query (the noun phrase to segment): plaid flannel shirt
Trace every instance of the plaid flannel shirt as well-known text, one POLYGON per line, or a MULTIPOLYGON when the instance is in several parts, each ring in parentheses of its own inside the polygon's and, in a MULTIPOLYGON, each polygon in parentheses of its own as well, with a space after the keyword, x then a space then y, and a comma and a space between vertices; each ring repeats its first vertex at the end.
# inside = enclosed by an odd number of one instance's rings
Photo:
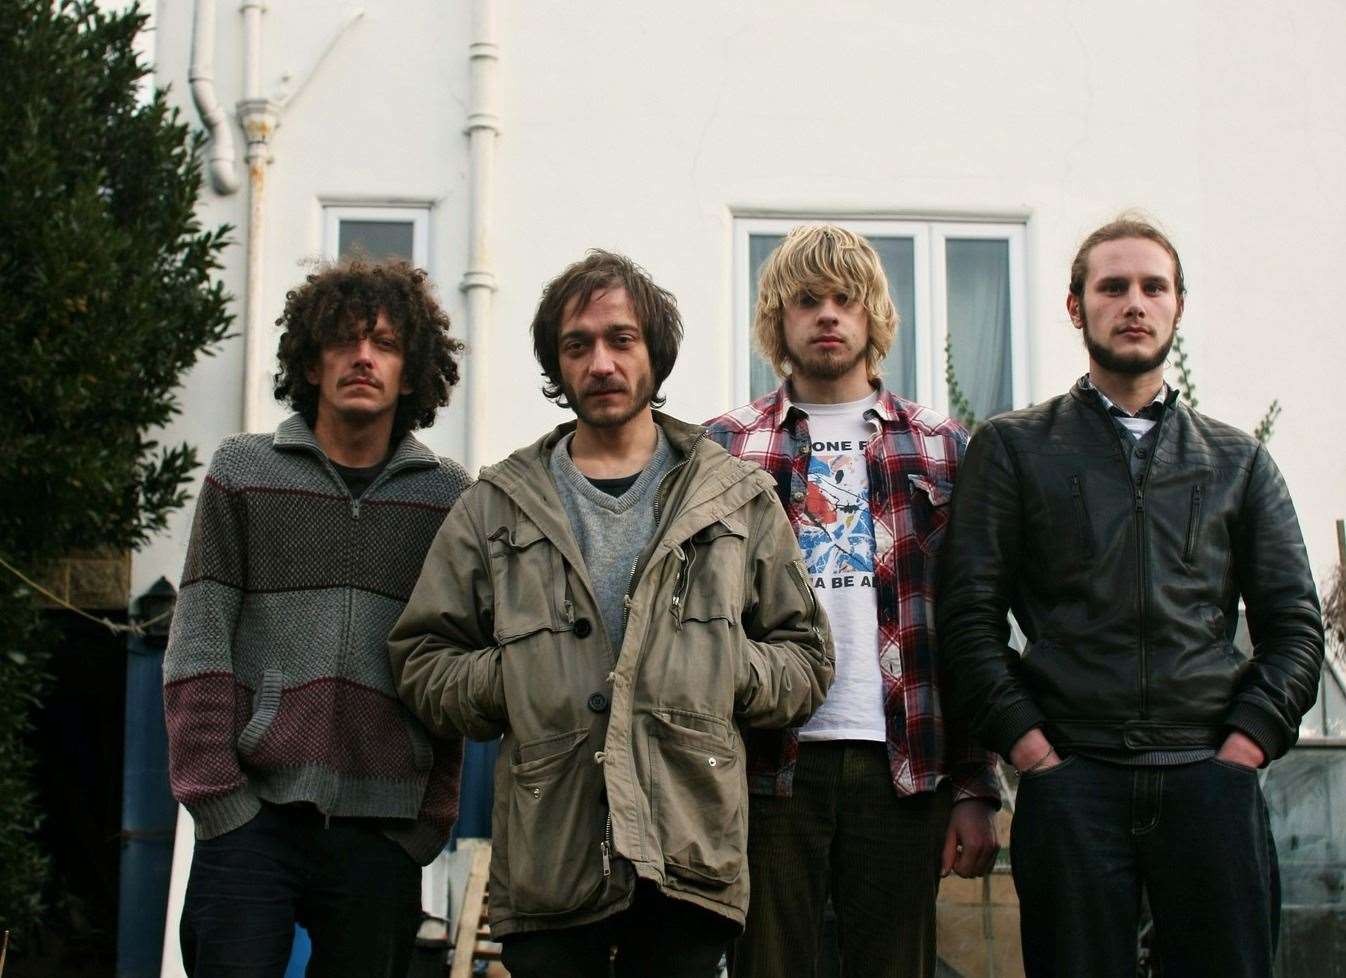
MULTIPOLYGON (((968 433, 956 422, 880 388, 878 403, 866 416, 875 433, 865 447, 874 533, 879 632, 878 654, 882 678, 888 754, 894 786, 901 797, 931 791, 946 775, 952 782, 954 802, 977 797, 1000 804, 992 755, 974 743, 964 725, 945 720, 941 708, 935 630, 935 559, 948 522, 953 480, 968 443, 968 433)), ((759 463, 774 477, 778 495, 797 533, 804 521, 810 447, 807 414, 791 402, 787 382, 777 390, 708 423, 708 435, 735 456, 759 463)), ((746 732, 749 788, 752 792, 789 796, 798 752, 797 730, 746 732)))

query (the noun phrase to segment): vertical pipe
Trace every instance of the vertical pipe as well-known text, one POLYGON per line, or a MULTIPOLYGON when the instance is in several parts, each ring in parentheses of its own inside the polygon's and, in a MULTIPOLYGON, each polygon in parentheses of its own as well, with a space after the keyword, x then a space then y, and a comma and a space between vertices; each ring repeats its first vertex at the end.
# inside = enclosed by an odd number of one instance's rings
POLYGON ((464 292, 467 317, 467 345, 472 358, 465 373, 466 467, 473 474, 486 459, 488 431, 482 421, 488 384, 489 351, 488 346, 494 292, 497 288, 492 255, 493 232, 492 219, 495 145, 500 128, 496 107, 496 71, 499 57, 494 0, 474 0, 469 54, 471 99, 466 131, 469 142, 469 218, 468 261, 460 288, 464 292))
POLYGON ((262 0, 243 0, 241 7, 244 23, 244 98, 237 104, 247 143, 246 158, 249 174, 249 203, 244 320, 244 371, 243 430, 256 431, 265 425, 265 414, 269 391, 269 332, 262 316, 264 288, 265 183, 266 169, 271 160, 269 142, 280 120, 277 105, 262 96, 261 74, 262 18, 265 6, 262 0))
POLYGON ((217 100, 214 85, 214 62, 216 11, 215 0, 195 0, 191 57, 188 79, 195 106, 210 135, 210 144, 208 154, 208 168, 214 190, 221 195, 232 194, 239 189, 239 180, 236 172, 233 137, 229 122, 217 100))

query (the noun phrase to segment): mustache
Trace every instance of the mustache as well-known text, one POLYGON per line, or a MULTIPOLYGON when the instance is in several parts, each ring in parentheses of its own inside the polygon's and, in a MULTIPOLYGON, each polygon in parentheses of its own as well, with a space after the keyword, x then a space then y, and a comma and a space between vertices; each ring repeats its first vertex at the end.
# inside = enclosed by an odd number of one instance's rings
POLYGON ((1156 335, 1155 329, 1144 322, 1134 319, 1128 319, 1123 322, 1114 328, 1113 333, 1115 334, 1126 331, 1138 329, 1143 331, 1149 335, 1156 335))
POLYGON ((582 395, 587 396, 604 393, 623 393, 628 391, 628 387, 620 382, 612 383, 599 382, 588 386, 583 390, 582 395))
POLYGON ((358 383, 368 384, 378 389, 382 389, 383 386, 373 374, 357 373, 345 376, 338 381, 338 387, 343 387, 358 383))

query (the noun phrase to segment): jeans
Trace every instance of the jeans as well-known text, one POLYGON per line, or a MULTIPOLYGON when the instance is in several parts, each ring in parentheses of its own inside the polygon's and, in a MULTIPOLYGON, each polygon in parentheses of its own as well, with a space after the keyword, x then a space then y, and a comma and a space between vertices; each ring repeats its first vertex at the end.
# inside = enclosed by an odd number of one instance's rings
POLYGON ((1028 978, 1135 978, 1138 917, 1143 888, 1148 897, 1155 928, 1157 958, 1163 978, 1270 978, 1279 920, 1279 888, 1275 850, 1256 770, 1215 759, 1171 767, 1127 767, 1072 755, 1054 768, 1021 777, 1010 837, 1013 875, 1020 902, 1022 949, 1028 978))
POLYGON ((715 978, 722 955, 738 930, 736 923, 711 911, 661 895, 652 884, 640 881, 631 907, 599 922, 575 927, 507 935, 502 940, 502 962, 512 978, 633 978, 715 978))
POLYGON ((325 819, 311 806, 264 806, 252 821, 219 837, 196 842, 179 931, 185 970, 194 978, 281 978, 289 961, 295 922, 304 925, 313 943, 307 978, 405 978, 420 917, 420 867, 394 842, 380 833, 373 819, 325 819))
POLYGON ((949 816, 949 797, 944 791, 899 798, 893 785, 885 744, 860 741, 801 742, 791 797, 751 796, 748 841, 751 893, 746 930, 734 951, 734 978, 812 977, 818 973, 824 907, 830 891, 837 920, 842 975, 848 978, 929 978, 935 969, 935 903, 939 882, 940 852, 949 816))

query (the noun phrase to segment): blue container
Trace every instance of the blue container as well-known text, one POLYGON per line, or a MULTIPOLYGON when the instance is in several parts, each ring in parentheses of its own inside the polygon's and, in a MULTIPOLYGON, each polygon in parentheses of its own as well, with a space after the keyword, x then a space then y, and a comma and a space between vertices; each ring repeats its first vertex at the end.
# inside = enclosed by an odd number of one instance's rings
POLYGON ((160 973, 177 808, 169 787, 167 739, 162 696, 162 642, 131 636, 128 641, 124 746, 121 851, 119 885, 117 974, 119 978, 158 978, 160 973))

